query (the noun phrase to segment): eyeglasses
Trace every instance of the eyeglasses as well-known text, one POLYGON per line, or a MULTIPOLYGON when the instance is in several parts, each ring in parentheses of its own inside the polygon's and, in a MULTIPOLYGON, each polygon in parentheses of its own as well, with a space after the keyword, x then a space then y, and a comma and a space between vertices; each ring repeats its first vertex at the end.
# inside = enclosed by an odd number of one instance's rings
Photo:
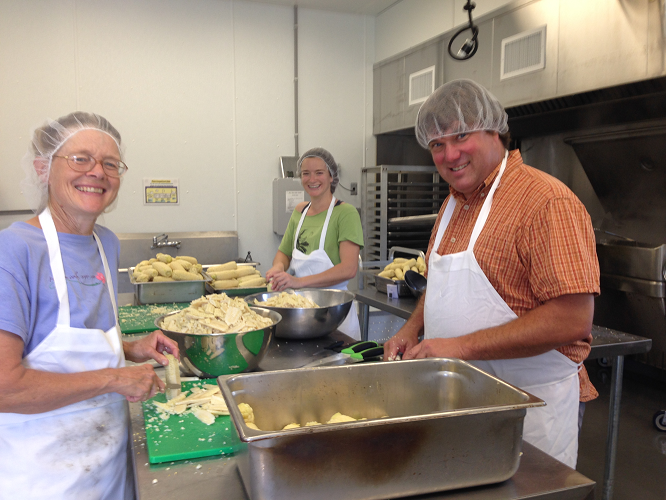
POLYGON ((53 157, 66 159, 69 167, 78 172, 90 172, 94 167, 99 162, 105 172, 105 173, 111 177, 119 178, 128 171, 128 167, 124 162, 110 158, 99 160, 89 155, 81 154, 77 155, 60 156, 56 155, 53 157))

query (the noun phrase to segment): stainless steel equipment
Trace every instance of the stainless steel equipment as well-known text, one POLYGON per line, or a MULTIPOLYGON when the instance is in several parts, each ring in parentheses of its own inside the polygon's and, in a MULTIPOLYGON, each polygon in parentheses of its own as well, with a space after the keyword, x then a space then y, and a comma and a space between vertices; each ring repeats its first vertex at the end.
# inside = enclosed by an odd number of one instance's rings
POLYGON ((165 335, 178 343, 181 362, 188 371, 201 378, 212 378, 222 375, 240 373, 255 370, 263 357, 270 343, 281 317, 277 312, 257 307, 250 307, 254 312, 273 321, 272 325, 259 330, 237 333, 191 334, 166 330, 161 327, 164 318, 180 312, 176 311, 159 317, 155 321, 155 326, 161 329, 165 335))
POLYGON ((275 334, 276 338, 295 339, 306 339, 322 337, 336 330, 345 319, 353 303, 354 293, 346 290, 324 289, 305 289, 293 290, 294 294, 308 298, 317 304, 319 308, 293 308, 268 306, 260 303, 278 295, 284 292, 268 292, 258 293, 246 296, 245 299, 250 305, 254 305, 278 312, 282 319, 276 329, 275 334), (261 304, 256 304, 256 300, 261 304))
POLYGON ((128 268, 129 281, 134 286, 136 300, 138 305, 147 304, 160 304, 169 303, 190 302, 206 294, 205 280, 187 281, 155 282, 135 282, 133 274, 135 267, 128 268))
POLYGON ((414 224, 412 220, 406 223, 398 218, 437 214, 442 203, 448 194, 448 184, 442 180, 434 166, 381 165, 362 169, 362 222, 365 233, 365 243, 363 254, 363 261, 385 261, 390 247, 399 246, 425 251, 429 240, 432 224, 414 224))
POLYGON ((280 236, 284 235, 293 211, 298 203, 311 200, 309 196, 305 191, 299 178, 288 177, 273 179, 272 186, 273 208, 273 232, 280 236))
POLYGON ((156 249, 168 247, 173 247, 179 249, 181 245, 181 241, 169 241, 168 238, 169 238, 167 234, 163 233, 163 234, 153 237, 153 241, 151 249, 156 249))
POLYGON ((159 252, 170 255, 174 258, 183 255, 195 257, 202 263, 222 263, 231 261, 238 257, 238 237, 236 232, 226 231, 206 231, 202 232, 170 232, 169 237, 181 245, 179 249, 171 246, 162 247, 158 250, 151 249, 154 233, 117 233, 120 243, 120 251, 118 293, 131 293, 135 291, 135 287, 130 281, 129 277, 125 271, 140 262, 154 257, 159 252))
POLYGON ((376 275, 374 279, 375 286, 377 290, 382 293, 388 294, 388 287, 395 284, 398 297, 408 297, 412 296, 412 292, 409 289, 405 281, 406 280, 393 280, 388 278, 384 278, 376 275))
POLYGON ((237 456, 240 475, 251 499, 291 500, 321 498, 349 500, 391 498, 493 483, 509 479, 518 468, 521 453, 523 421, 527 408, 545 405, 543 401, 477 369, 463 360, 434 359, 358 364, 349 366, 292 370, 222 377, 218 381, 241 439, 248 447, 237 456), (327 422, 335 412, 367 420, 280 430, 288 423, 327 422), (252 406, 258 431, 247 427, 237 406, 241 402, 252 406))
POLYGON ((601 294, 595 301, 595 324, 653 339, 652 349, 638 359, 659 369, 666 369, 666 129, 666 121, 657 122, 628 125, 601 132, 576 136, 565 139, 574 149, 606 213, 597 231, 597 251, 601 274, 601 294), (607 233, 622 235, 618 238, 607 233))
POLYGON ((396 253, 403 255, 413 255, 421 258, 425 260, 425 255, 423 250, 416 250, 409 248, 396 246, 389 249, 388 260, 370 261, 362 262, 361 266, 363 277, 363 284, 367 279, 370 283, 374 282, 376 289, 382 293, 388 294, 388 286, 395 285, 397 291, 398 297, 407 297, 412 295, 404 279, 402 280, 395 280, 382 277, 378 275, 385 267, 392 262, 396 253))

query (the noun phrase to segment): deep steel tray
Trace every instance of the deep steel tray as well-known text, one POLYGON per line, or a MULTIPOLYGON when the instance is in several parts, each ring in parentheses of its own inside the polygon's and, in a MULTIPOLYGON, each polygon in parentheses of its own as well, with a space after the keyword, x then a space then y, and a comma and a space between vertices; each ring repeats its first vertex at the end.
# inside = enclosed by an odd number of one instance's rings
POLYGON ((406 297, 413 296, 405 281, 403 280, 393 280, 388 278, 384 278, 377 275, 375 275, 375 286, 377 290, 382 293, 386 294, 388 293, 387 288, 388 285, 396 285, 397 287, 398 297, 406 297))
POLYGON ((250 499, 286 499, 290 500, 319 498, 342 499, 369 499, 392 498, 499 482, 510 478, 518 468, 521 453, 523 421, 528 408, 544 405, 543 401, 460 360, 431 358, 425 360, 367 363, 346 366, 292 370, 219 377, 218 381, 240 438, 248 445, 238 456, 239 471, 250 499), (336 412, 368 420, 281 430, 288 423, 325 422, 336 412), (259 432, 247 427, 236 405, 242 402, 252 405, 259 432))
POLYGON ((128 271, 130 282, 134 286, 136 299, 138 304, 152 304, 189 302, 206 295, 205 280, 189 281, 159 282, 147 282, 137 283, 134 279, 133 275, 134 267, 130 267, 128 271))

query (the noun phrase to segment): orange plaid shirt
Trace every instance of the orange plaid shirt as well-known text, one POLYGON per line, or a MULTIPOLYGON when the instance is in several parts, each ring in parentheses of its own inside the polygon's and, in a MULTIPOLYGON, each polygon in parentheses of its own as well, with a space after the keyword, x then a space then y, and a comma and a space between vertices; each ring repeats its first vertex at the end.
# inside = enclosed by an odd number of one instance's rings
MULTIPOLYGON (((514 149, 509 155, 505 171, 495 192, 491 210, 485 226, 473 248, 476 260, 495 289, 517 316, 521 316, 552 298, 567 294, 590 293, 598 295, 600 291, 599 272, 594 233, 590 218, 584 206, 566 186, 554 177, 524 164, 519 151, 514 149)), ((467 249, 473 228, 487 194, 500 169, 499 165, 467 201, 463 195, 451 188, 451 195, 456 199, 456 207, 436 253, 442 255, 461 252, 467 249)), ((578 364, 584 361, 590 352, 591 335, 584 341, 578 341, 557 349, 578 364)), ((584 365, 579 372, 580 401, 588 401, 597 397, 598 393, 590 381, 584 365)), ((446 205, 446 201, 440 209, 430 240, 426 257, 427 263, 434 244, 436 233, 446 205)))

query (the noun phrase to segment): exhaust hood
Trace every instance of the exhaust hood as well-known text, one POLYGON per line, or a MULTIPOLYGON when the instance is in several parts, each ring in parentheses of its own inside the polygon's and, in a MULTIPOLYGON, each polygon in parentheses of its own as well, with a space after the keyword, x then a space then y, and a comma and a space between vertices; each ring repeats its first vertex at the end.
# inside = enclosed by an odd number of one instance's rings
POLYGON ((565 142, 572 146, 596 193, 607 215, 600 229, 642 242, 662 245, 666 240, 666 160, 666 119, 655 123, 635 124, 611 131, 565 138, 565 142))

